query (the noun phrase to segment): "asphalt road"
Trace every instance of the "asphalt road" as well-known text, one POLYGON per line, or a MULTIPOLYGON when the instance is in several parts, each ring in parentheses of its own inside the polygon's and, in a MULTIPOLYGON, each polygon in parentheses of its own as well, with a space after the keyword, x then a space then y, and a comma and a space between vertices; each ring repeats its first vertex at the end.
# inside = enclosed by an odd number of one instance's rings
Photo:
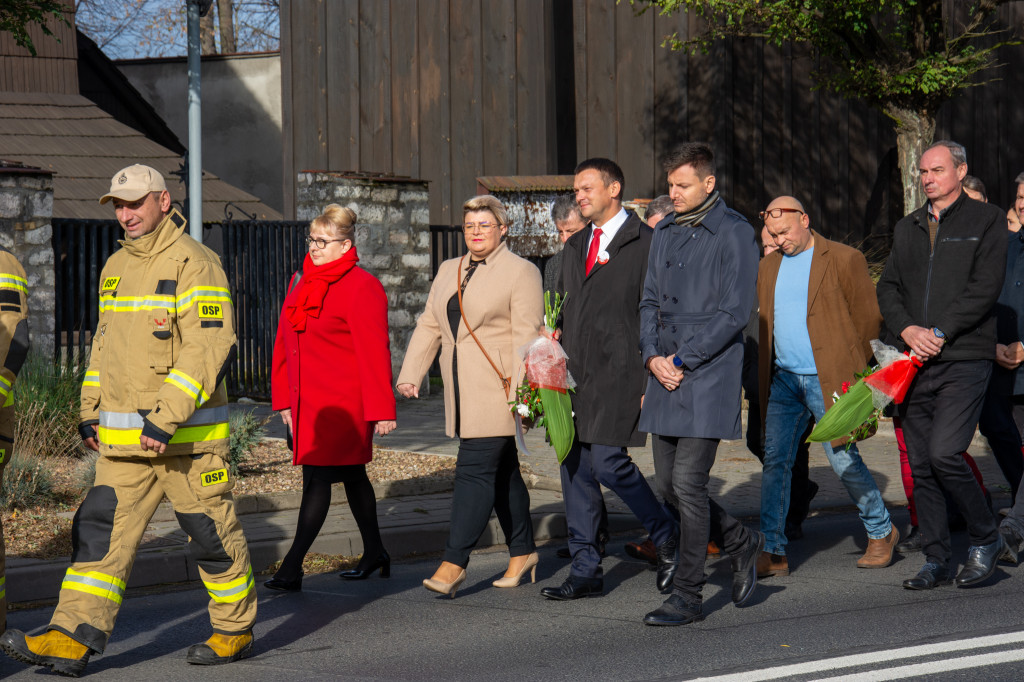
MULTIPOLYGON (((1001 568, 986 586, 970 590, 947 587, 924 593, 902 590, 899 582, 915 573, 923 560, 920 554, 905 557, 886 570, 859 570, 854 565, 866 542, 854 512, 814 517, 805 524, 806 538, 790 547, 792 576, 763 580, 747 607, 735 608, 728 599, 731 577, 728 558, 709 562, 704 622, 679 628, 644 627, 640 619, 663 600, 654 592, 654 572, 621 553, 623 538, 614 538, 606 563, 605 596, 565 604, 540 598, 539 587, 559 584, 568 573, 567 563, 554 557, 555 544, 543 549, 537 584, 504 591, 489 585, 503 570, 507 556, 499 551, 474 554, 465 586, 454 601, 423 590, 419 582, 432 573, 438 559, 407 560, 394 565, 391 579, 348 584, 331 575, 309 577, 301 594, 272 593, 261 586, 256 655, 252 659, 217 668, 190 667, 183 660, 188 645, 207 638, 206 594, 200 589, 128 594, 107 652, 91 661, 86 676, 96 680, 524 680, 528 679, 677 680, 707 677, 720 680, 883 680, 887 679, 1024 680, 1024 568, 1001 568)), ((32 631, 46 624, 51 607, 9 613, 9 626, 32 631)), ((13 680, 39 680, 37 672, 0 655, 0 677, 13 680)), ((964 558, 966 537, 955 535, 957 557, 964 558)))

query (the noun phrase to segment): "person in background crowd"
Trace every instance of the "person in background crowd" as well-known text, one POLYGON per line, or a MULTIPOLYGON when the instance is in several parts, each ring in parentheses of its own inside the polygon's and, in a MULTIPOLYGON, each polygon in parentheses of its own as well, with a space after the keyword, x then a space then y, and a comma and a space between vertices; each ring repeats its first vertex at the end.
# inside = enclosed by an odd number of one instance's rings
POLYGON ((115 173, 101 204, 111 201, 126 238, 104 265, 100 278, 100 316, 81 392, 80 434, 86 447, 100 453, 95 466, 95 481, 75 515, 72 530, 72 563, 62 582, 58 605, 43 635, 29 637, 14 628, 0 636, 0 647, 14 659, 73 677, 81 675, 93 653, 103 653, 118 615, 137 548, 152 516, 166 494, 189 541, 189 548, 210 598, 208 610, 213 632, 207 641, 189 648, 186 659, 189 664, 210 665, 227 663, 251 656, 257 601, 247 543, 230 494, 235 482, 226 464, 230 434, 225 376, 236 352, 232 305, 227 280, 217 255, 188 235, 184 217, 173 207, 163 176, 154 168, 134 164, 115 173), (148 307, 133 305, 133 301, 148 301, 148 307))
POLYGON ((356 567, 340 574, 343 579, 364 579, 379 568, 382 577, 390 576, 390 557, 384 547, 378 526, 375 492, 366 472, 366 464, 372 460, 372 435, 386 435, 396 427, 387 313, 387 297, 381 282, 357 265, 359 260, 354 242, 356 217, 352 210, 332 203, 311 222, 307 254, 299 271, 293 276, 278 325, 272 365, 272 407, 279 411, 287 428, 294 464, 302 465, 303 485, 295 537, 275 576, 263 584, 269 588, 284 591, 301 590, 303 560, 326 519, 331 502, 333 484, 344 482, 346 497, 362 539, 363 553, 356 567))
POLYGON ((1015 207, 1010 207, 1007 211, 1007 227, 1010 232, 1018 232, 1021 228, 1021 223, 1015 207))
POLYGON ((988 202, 986 189, 984 183, 977 177, 970 175, 966 175, 962 182, 963 191, 972 199, 986 203, 988 202))
POLYGON ((746 603, 757 583, 756 562, 764 543, 764 535, 746 528, 708 496, 708 481, 721 438, 736 439, 741 435, 741 379, 743 355, 743 329, 753 308, 758 254, 754 231, 744 218, 726 206, 716 188, 714 156, 709 145, 686 142, 669 155, 663 164, 675 211, 659 224, 652 242, 640 306, 641 320, 639 347, 649 373, 639 427, 651 434, 657 481, 662 496, 680 511, 679 559, 670 597, 658 608, 644 616, 645 625, 677 626, 703 620, 704 565, 709 538, 730 555, 733 573, 732 602, 738 606, 746 603))
POLYGON ((970 543, 967 560, 955 580, 962 587, 980 584, 991 576, 1004 546, 981 489, 961 454, 972 440, 980 415, 997 342, 994 306, 1000 293, 1006 267, 1006 240, 1000 211, 991 205, 970 200, 962 190, 961 182, 968 171, 964 146, 943 139, 923 152, 919 165, 927 203, 896 223, 892 249, 877 287, 878 302, 887 328, 898 335, 904 347, 919 355, 923 363, 899 408, 914 484, 914 495, 926 559, 917 575, 902 582, 910 590, 928 590, 953 581, 953 567, 944 491, 948 492, 966 520, 970 543))
POLYGON ((528 572, 535 581, 538 556, 534 542, 529 493, 521 474, 514 436, 516 426, 508 404, 521 379, 522 361, 517 350, 536 338, 543 321, 543 292, 540 272, 532 263, 510 252, 505 243, 509 219, 504 205, 492 195, 473 197, 463 204, 463 223, 468 255, 443 261, 430 289, 424 312, 419 316, 397 382, 397 391, 406 398, 417 398, 420 383, 440 350, 440 364, 443 378, 447 436, 460 438, 451 508, 451 525, 442 563, 431 578, 422 581, 426 589, 453 597, 466 578, 470 554, 495 511, 511 555, 505 575, 492 583, 497 587, 516 587, 528 572))
POLYGON ((649 227, 653 228, 670 213, 675 210, 670 195, 660 195, 649 202, 647 206, 644 220, 649 227))
MULTIPOLYGON (((583 229, 586 225, 573 194, 565 194, 557 197, 552 205, 551 216, 556 226, 562 245, 574 234, 583 229)), ((564 292, 558 290, 560 280, 564 250, 560 250, 549 258, 545 265, 544 274, 544 287, 546 292, 564 294, 564 292)), ((601 517, 598 529, 598 549, 601 557, 606 556, 606 546, 609 539, 607 509, 602 495, 601 504, 601 517)), ((558 549, 556 555, 560 558, 567 559, 571 558, 570 549, 566 546, 558 549)))
POLYGON ((604 587, 597 536, 600 517, 601 484, 615 492, 643 524, 656 545, 659 562, 656 581, 657 589, 666 589, 676 568, 676 525, 626 451, 628 447, 644 446, 647 435, 638 429, 645 372, 636 343, 640 331, 639 298, 646 269, 652 231, 637 216, 621 207, 625 179, 619 166, 609 159, 596 158, 583 161, 575 170, 574 186, 578 205, 589 225, 566 241, 561 289, 569 294, 562 316, 562 343, 568 358, 568 368, 578 384, 571 397, 576 427, 576 440, 560 468, 572 560, 569 577, 559 587, 545 587, 540 594, 549 599, 561 601, 601 595, 604 587))
MULTIPOLYGON (((825 396, 842 393, 842 384, 853 382, 874 355, 869 342, 879 336, 881 317, 864 255, 856 249, 827 239, 810 228, 810 219, 801 203, 792 196, 779 196, 760 214, 770 236, 780 248, 761 262, 757 283, 760 325, 759 390, 765 427, 765 454, 761 501, 761 528, 766 537, 765 548, 758 561, 758 576, 789 574, 784 519, 789 507, 791 468, 799 446, 794 438, 805 431, 810 419, 821 420, 827 408, 825 396)), ((877 485, 855 446, 844 439, 822 444, 831 465, 858 509, 869 540, 866 551, 856 564, 860 568, 883 568, 891 564, 899 533, 893 525, 877 485)))

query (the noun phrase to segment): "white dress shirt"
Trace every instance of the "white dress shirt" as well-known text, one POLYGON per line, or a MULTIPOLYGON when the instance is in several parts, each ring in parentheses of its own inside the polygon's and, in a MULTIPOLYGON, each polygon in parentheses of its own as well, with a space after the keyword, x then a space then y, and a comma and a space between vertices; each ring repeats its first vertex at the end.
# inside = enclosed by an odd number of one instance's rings
MULTIPOLYGON (((618 231, 626 221, 628 219, 628 215, 625 209, 620 208, 620 211, 602 226, 594 226, 602 230, 599 243, 599 252, 608 250, 608 247, 618 231)), ((593 239, 593 231, 591 238, 584 253, 588 253, 593 239)))

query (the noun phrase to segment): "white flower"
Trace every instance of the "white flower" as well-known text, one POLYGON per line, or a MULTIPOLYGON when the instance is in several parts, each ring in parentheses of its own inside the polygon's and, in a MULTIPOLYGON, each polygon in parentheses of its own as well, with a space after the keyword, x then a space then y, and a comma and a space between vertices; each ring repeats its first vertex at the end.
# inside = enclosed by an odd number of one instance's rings
POLYGON ((525 404, 520 403, 516 405, 516 410, 520 416, 525 417, 530 417, 530 412, 529 407, 525 404))
POLYGON ((839 401, 840 397, 837 392, 834 391, 832 395, 833 401, 834 403, 839 401))

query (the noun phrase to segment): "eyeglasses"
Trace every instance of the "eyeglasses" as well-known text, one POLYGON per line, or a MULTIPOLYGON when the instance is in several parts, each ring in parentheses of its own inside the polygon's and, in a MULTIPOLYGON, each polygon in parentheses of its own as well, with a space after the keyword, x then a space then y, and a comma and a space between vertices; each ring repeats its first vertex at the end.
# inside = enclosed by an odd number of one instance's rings
POLYGON ((500 227, 500 225, 493 223, 467 223, 463 225, 464 232, 471 233, 479 229, 480 232, 487 233, 496 228, 500 227))
POLYGON ((345 239, 336 239, 328 240, 307 236, 305 240, 308 249, 315 245, 319 249, 325 249, 328 243, 349 241, 345 239))
POLYGON ((759 216, 762 221, 769 217, 776 219, 781 218, 784 213, 798 213, 802 215, 805 213, 799 209, 789 208, 782 208, 780 207, 760 212, 759 216))

